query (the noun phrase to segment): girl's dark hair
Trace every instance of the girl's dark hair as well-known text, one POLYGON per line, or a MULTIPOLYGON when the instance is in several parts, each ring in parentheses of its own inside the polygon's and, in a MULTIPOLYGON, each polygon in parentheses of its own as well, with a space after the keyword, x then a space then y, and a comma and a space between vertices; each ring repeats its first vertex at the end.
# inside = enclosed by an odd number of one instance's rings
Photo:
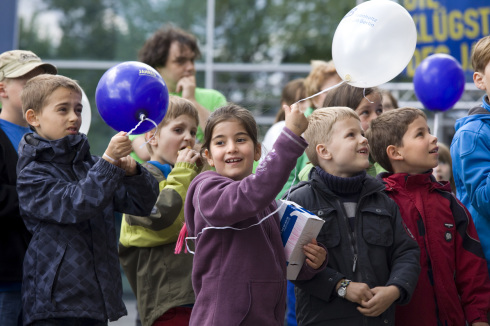
POLYGON ((381 97, 380 91, 377 87, 367 88, 360 88, 349 85, 344 83, 336 88, 328 91, 323 103, 323 107, 346 106, 356 111, 356 109, 364 98, 373 93, 379 93, 381 97))
POLYGON ((222 122, 227 121, 233 120, 238 122, 242 124, 248 134, 251 138, 255 146, 259 146, 258 137, 258 130, 256 122, 251 112, 248 110, 234 103, 230 103, 220 108, 211 113, 211 114, 207 121, 204 133, 204 142, 201 149, 201 155, 205 149, 209 150, 212 138, 213 131, 216 125, 222 122))

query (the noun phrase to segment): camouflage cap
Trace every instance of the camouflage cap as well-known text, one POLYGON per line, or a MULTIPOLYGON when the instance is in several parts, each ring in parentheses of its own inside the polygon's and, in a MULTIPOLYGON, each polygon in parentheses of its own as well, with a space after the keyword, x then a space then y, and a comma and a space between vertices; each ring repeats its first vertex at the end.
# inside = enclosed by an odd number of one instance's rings
POLYGON ((57 74, 57 69, 54 65, 47 63, 43 63, 39 57, 31 51, 19 50, 12 50, 0 54, 0 81, 6 78, 15 78, 23 76, 38 67, 43 67, 46 73, 53 74, 57 74))

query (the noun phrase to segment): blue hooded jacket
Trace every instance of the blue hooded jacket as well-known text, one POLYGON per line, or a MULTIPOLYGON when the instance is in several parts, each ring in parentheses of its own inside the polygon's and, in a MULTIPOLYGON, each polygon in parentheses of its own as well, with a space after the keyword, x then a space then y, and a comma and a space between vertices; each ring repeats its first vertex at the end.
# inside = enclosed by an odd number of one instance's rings
POLYGON ((138 215, 149 215, 159 193, 157 183, 147 170, 138 166, 139 173, 130 177, 125 177, 125 171, 106 161, 90 154, 86 135, 79 134, 52 141, 45 140, 34 132, 25 135, 19 146, 18 177, 17 186, 20 210, 27 228, 33 235, 24 260, 23 299, 24 325, 36 320, 63 317, 90 318, 103 321, 116 320, 127 313, 122 298, 122 283, 117 251, 117 243, 114 211, 138 215))
POLYGON ((474 108, 469 111, 468 116, 457 120, 455 126, 456 133, 453 138, 450 149, 453 164, 452 169, 456 187, 457 197, 468 209, 473 219, 487 261, 487 265, 490 273, 490 105, 488 102, 488 98, 485 94, 482 105, 474 108))

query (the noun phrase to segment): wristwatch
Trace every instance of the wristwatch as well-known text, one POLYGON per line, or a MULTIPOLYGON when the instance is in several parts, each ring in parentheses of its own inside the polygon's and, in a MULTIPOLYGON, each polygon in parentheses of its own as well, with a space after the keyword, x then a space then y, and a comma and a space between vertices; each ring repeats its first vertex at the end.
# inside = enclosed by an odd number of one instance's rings
POLYGON ((340 283, 340 286, 337 291, 338 296, 342 298, 345 298, 346 293, 346 289, 349 284, 350 284, 351 280, 345 279, 340 283))

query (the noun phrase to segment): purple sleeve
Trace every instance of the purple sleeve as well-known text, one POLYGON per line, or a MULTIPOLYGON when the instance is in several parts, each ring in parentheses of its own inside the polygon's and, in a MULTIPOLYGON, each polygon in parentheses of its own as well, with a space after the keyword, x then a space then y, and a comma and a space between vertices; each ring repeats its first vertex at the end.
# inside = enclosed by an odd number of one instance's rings
POLYGON ((256 174, 252 174, 239 181, 234 181, 215 173, 210 173, 195 186, 193 203, 196 210, 209 226, 229 226, 253 217, 270 205, 284 185, 296 163, 297 158, 301 156, 307 146, 306 141, 289 130, 284 128, 271 150, 263 161, 258 167, 256 174))

